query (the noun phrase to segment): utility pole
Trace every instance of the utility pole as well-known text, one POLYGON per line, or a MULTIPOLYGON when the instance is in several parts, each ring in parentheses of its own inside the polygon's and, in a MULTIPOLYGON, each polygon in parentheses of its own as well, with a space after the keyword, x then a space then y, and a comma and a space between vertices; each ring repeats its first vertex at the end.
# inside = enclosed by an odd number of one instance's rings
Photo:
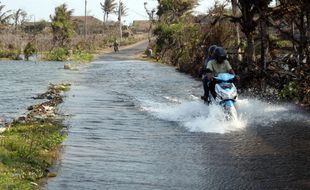
POLYGON ((84 24, 84 37, 86 40, 87 32, 87 0, 85 0, 85 9, 84 24))
POLYGON ((121 44, 122 38, 122 30, 121 15, 121 0, 119 0, 119 8, 118 12, 119 16, 118 18, 119 22, 120 38, 119 46, 121 44))

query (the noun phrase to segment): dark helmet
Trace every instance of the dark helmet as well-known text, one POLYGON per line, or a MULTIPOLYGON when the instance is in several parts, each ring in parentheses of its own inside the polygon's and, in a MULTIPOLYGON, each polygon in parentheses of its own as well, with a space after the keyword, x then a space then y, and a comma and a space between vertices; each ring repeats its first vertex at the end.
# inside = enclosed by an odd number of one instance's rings
POLYGON ((227 54, 224 48, 220 47, 217 47, 214 51, 214 57, 218 63, 223 63, 227 58, 227 54))
POLYGON ((219 46, 213 45, 211 45, 208 49, 209 56, 210 54, 212 56, 214 52, 214 50, 219 46))

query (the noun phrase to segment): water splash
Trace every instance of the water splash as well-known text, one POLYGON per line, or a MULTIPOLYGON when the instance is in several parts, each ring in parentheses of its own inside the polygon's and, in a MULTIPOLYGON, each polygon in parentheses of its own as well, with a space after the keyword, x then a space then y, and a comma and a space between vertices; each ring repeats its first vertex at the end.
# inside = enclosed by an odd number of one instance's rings
MULTIPOLYGON (((309 120, 309 117, 297 111, 297 108, 291 105, 279 105, 267 103, 256 99, 242 99, 237 102, 238 120, 227 121, 221 108, 216 105, 207 106, 201 101, 194 98, 191 100, 185 100, 171 101, 167 103, 161 103, 149 101, 143 101, 142 105, 142 109, 150 113, 160 119, 176 122, 185 127, 190 131, 195 132, 224 133, 241 130, 246 127, 254 125, 263 126, 271 126, 276 123, 282 121, 292 121, 309 120)), ((168 99, 174 100, 174 98, 170 98, 168 99)))

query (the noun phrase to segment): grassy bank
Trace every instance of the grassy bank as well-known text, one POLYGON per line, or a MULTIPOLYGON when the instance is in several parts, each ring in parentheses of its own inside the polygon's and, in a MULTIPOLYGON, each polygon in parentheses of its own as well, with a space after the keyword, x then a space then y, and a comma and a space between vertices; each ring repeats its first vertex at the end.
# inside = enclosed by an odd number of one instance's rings
POLYGON ((71 52, 67 49, 63 48, 57 48, 49 52, 40 52, 42 60, 51 61, 71 61, 81 63, 85 63, 90 62, 93 60, 94 56, 91 52, 76 50, 71 52))
POLYGON ((65 135, 61 133, 63 126, 59 124, 49 121, 41 121, 39 122, 14 123, 11 128, 3 133, 0 142, 0 158, 1 162, 0 167, 0 189, 38 189, 35 183, 38 179, 49 176, 48 169, 52 164, 57 154, 57 149, 64 139, 65 135))
POLYGON ((13 122, 0 136, 0 190, 23 189, 23 190, 34 189, 40 189, 38 182, 41 178, 55 176, 55 174, 50 173, 48 169, 52 166, 53 162, 57 157, 59 147, 65 138, 66 134, 63 127, 61 120, 56 119, 56 108, 58 104, 62 102, 60 94, 63 91, 68 90, 62 85, 52 85, 47 92, 37 97, 52 97, 52 99, 41 104, 31 106, 31 111, 26 117, 22 117, 13 122))

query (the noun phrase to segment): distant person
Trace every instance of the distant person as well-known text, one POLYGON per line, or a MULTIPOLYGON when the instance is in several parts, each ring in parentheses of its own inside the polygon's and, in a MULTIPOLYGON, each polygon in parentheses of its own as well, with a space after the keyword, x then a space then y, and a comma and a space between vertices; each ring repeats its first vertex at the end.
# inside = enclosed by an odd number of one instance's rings
POLYGON ((113 42, 114 51, 117 52, 119 51, 119 44, 117 40, 115 40, 114 44, 113 42))

